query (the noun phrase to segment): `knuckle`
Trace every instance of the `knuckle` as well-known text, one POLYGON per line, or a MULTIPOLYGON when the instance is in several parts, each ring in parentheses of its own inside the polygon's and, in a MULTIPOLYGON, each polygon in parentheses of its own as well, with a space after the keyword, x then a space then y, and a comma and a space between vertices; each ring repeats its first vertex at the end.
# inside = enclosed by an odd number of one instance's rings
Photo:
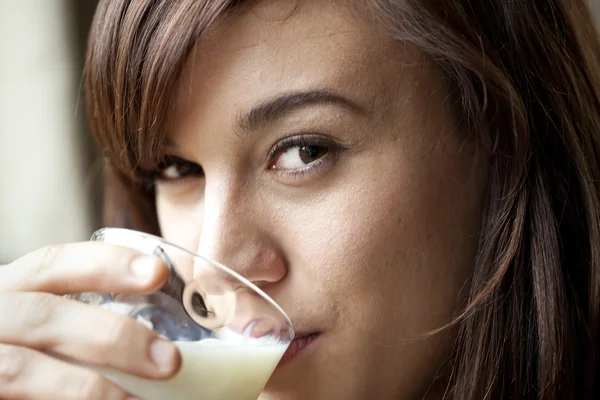
POLYGON ((128 342, 128 338, 131 337, 131 332, 132 328, 131 323, 123 318, 112 318, 110 323, 106 323, 103 338, 101 341, 101 346, 106 350, 118 348, 122 347, 123 344, 128 342))
POLYGON ((46 246, 41 249, 42 256, 39 263, 35 268, 37 273, 42 273, 47 270, 51 268, 51 266, 55 264, 60 254, 63 252, 65 245, 61 244, 57 245, 52 245, 46 246))
POLYGON ((27 362, 26 357, 23 351, 17 347, 9 345, 0 344, 0 383, 1 381, 4 385, 14 383, 21 376, 26 367, 27 362))
POLYGON ((93 400, 101 400, 105 399, 108 391, 108 382, 98 374, 90 374, 89 377, 79 380, 71 386, 68 394, 65 395, 70 399, 93 400))
POLYGON ((52 317, 52 312, 55 302, 55 297, 48 293, 37 293, 26 297, 26 299, 21 300, 21 313, 28 317, 24 319, 26 326, 24 328, 30 332, 34 332, 40 328, 48 324, 52 317))

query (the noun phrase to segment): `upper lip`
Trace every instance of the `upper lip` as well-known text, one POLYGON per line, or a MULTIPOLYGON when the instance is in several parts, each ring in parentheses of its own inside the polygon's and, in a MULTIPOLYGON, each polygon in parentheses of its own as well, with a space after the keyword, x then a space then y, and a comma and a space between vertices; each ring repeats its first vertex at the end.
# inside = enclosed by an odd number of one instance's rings
POLYGON ((299 338, 311 335, 320 332, 324 331, 323 327, 326 326, 325 324, 320 322, 318 318, 311 318, 310 320, 305 318, 298 318, 300 319, 291 318, 293 331, 294 331, 294 338, 299 338))
POLYGON ((294 339, 297 339, 315 334, 324 332, 327 328, 321 329, 328 326, 328 320, 322 315, 316 315, 308 316, 306 313, 298 312, 300 310, 294 310, 294 312, 289 312, 288 315, 291 321, 294 334, 294 339), (291 316, 293 315, 298 316, 298 318, 291 316))
POLYGON ((299 340, 308 337, 320 334, 320 332, 318 331, 304 331, 300 332, 296 332, 293 340, 299 340))

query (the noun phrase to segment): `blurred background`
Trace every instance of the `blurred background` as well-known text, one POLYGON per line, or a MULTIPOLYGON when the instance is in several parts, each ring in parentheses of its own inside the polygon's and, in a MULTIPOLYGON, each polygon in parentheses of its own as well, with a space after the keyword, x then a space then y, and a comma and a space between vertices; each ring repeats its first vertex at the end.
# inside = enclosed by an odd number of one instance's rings
MULTIPOLYGON (((0 265, 5 264, 30 251, 48 244, 85 240, 100 226, 101 178, 101 164, 87 130, 85 112, 80 84, 86 37, 96 5, 95 0, 0 0, 0 126, 0 265)), ((596 15, 600 21, 600 0, 589 0, 596 15)))
POLYGON ((32 250, 48 244, 87 239, 99 223, 99 210, 101 172, 96 152, 88 134, 80 83, 86 37, 97 2, 90 0, 0 0, 0 266, 32 250))

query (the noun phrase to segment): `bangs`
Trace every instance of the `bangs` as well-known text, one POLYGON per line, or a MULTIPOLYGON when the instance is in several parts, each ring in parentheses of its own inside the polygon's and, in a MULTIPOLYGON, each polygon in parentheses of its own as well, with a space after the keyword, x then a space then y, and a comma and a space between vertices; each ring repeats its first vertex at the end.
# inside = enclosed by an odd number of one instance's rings
POLYGON ((170 108, 171 93, 182 70, 185 61, 199 39, 224 13, 242 1, 236 0, 186 0, 154 1, 100 0, 92 25, 84 72, 86 102, 91 131, 110 166, 122 177, 131 182, 140 182, 147 176, 143 171, 154 170, 162 160, 166 139, 163 128, 164 121, 170 108))

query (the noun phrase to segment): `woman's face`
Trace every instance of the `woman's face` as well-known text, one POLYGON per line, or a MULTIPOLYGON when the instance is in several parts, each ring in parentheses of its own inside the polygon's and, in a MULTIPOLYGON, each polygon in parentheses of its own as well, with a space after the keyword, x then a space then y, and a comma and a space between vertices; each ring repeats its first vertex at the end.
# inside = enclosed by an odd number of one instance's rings
POLYGON ((187 161, 165 169, 157 186, 157 205, 162 234, 169 240, 188 246, 242 273, 274 298, 289 314, 299 336, 317 334, 316 339, 291 362, 275 372, 261 399, 422 399, 449 353, 453 338, 449 331, 425 339, 422 334, 446 324, 456 311, 475 256, 487 164, 465 133, 457 129, 444 79, 434 65, 413 48, 388 39, 377 25, 330 1, 314 0, 293 8, 293 1, 260 2, 221 21, 195 49, 174 92, 173 107, 167 126, 170 141, 169 154, 187 161))

